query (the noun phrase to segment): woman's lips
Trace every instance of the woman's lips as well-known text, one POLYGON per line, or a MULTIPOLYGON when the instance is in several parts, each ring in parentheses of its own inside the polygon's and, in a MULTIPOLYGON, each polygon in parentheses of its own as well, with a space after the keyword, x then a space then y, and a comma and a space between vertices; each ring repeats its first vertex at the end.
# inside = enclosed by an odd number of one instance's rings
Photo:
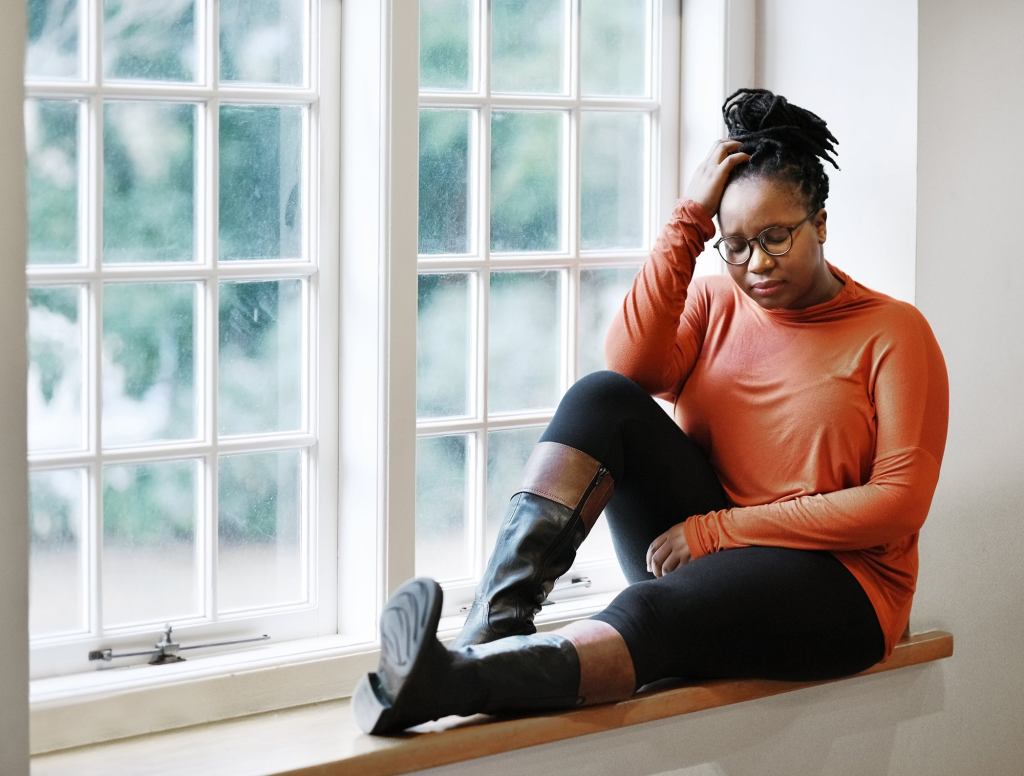
POLYGON ((762 281, 751 286, 751 290, 754 295, 761 297, 770 297, 779 291, 783 284, 781 281, 762 281))

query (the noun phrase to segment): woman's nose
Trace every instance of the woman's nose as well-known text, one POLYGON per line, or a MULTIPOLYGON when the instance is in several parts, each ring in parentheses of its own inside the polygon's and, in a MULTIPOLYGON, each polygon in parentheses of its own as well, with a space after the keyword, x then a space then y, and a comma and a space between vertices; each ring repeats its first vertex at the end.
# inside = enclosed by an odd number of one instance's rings
POLYGON ((751 255, 748 264, 748 271, 758 274, 762 274, 770 271, 776 264, 776 258, 765 252, 761 245, 755 241, 751 248, 751 255))

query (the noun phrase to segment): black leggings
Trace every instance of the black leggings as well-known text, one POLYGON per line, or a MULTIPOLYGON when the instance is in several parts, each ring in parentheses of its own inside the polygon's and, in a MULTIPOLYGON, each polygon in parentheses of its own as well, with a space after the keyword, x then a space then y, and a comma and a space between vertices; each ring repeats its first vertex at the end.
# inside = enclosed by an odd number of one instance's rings
POLYGON ((695 679, 727 678, 823 679, 855 673, 882 659, 885 644, 873 607, 858 582, 830 552, 767 547, 740 548, 705 555, 657 579, 646 570, 646 550, 654 538, 689 516, 730 506, 708 458, 639 385, 615 372, 590 373, 568 390, 541 439, 579 448, 607 466, 615 480, 615 492, 604 513, 610 526, 617 558, 630 585, 593 618, 610 624, 623 636, 633 659, 638 686, 667 677, 695 679))

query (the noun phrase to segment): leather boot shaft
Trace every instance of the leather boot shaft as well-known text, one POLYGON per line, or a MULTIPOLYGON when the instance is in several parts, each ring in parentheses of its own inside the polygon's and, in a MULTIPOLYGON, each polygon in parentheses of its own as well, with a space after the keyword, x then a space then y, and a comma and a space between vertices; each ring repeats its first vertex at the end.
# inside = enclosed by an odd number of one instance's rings
POLYGON ((526 466, 520 491, 512 498, 493 551, 463 629, 453 646, 457 648, 514 635, 535 633, 533 620, 557 579, 571 567, 577 550, 610 498, 615 484, 605 466, 579 450, 555 442, 541 442, 535 448, 526 466))

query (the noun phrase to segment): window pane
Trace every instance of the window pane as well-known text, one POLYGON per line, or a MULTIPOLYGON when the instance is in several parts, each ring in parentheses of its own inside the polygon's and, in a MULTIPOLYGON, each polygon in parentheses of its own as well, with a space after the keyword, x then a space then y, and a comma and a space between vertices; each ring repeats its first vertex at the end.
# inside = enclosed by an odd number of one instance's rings
POLYGON ((197 475, 198 461, 171 461, 145 464, 108 466, 104 468, 102 572, 103 620, 106 627, 136 622, 165 622, 185 616, 194 616, 200 612, 196 555, 197 475))
POLYGON ((584 112, 581 121, 581 244, 583 249, 640 248, 644 241, 645 145, 644 115, 639 113, 584 112))
POLYGON ((604 343, 607 332, 616 311, 620 308, 638 269, 637 268, 583 269, 580 274, 579 339, 580 376, 607 368, 604 355, 604 343))
POLYGON ((488 432, 486 513, 485 530, 485 552, 489 555, 494 548, 510 500, 522 482, 523 470, 531 452, 544 430, 543 426, 488 432))
POLYGON ((29 608, 30 635, 34 637, 56 633, 82 630, 86 628, 86 603, 83 582, 83 517, 84 471, 79 469, 33 472, 29 479, 30 533, 31 538, 29 608))
POLYGON ((27 0, 27 28, 26 76, 30 78, 59 77, 79 77, 79 46, 80 26, 79 5, 77 0, 27 0))
POLYGON ((78 149, 79 103, 67 101, 27 100, 25 104, 25 125, 27 156, 28 221, 28 264, 68 264, 78 262, 78 149))
POLYGON ((191 283, 111 283, 104 286, 103 315, 103 441, 106 446, 192 438, 198 436, 196 427, 195 354, 194 350, 196 285, 191 283))
POLYGON ((468 435, 421 438, 417 440, 416 509, 416 548, 415 573, 443 580, 464 578, 470 575, 466 536, 467 514, 469 507, 467 491, 469 476, 468 435))
POLYGON ((227 106, 220 109, 220 259, 297 258, 301 256, 301 201, 302 117, 300 107, 227 106))
POLYGON ((83 319, 79 289, 75 287, 39 287, 30 289, 28 295, 28 349, 29 353, 27 402, 28 406, 28 445, 30 451, 79 449, 85 446, 82 406, 83 398, 83 319))
POLYGON ((301 470, 300 453, 296 451, 226 456, 220 459, 219 469, 218 576, 218 610, 234 609, 273 605, 299 601, 305 598, 301 544, 302 507, 300 474, 301 470))
POLYGON ((300 426, 303 405, 302 390, 303 339, 302 334, 302 288, 299 280, 264 282, 228 282, 220 284, 219 323, 219 383, 218 427, 221 434, 233 434, 296 430, 300 426))
POLYGON ((304 58, 303 35, 305 2, 294 0, 219 0, 220 37, 220 80, 299 85, 303 82, 303 62, 304 58))
POLYGON ((493 112, 491 124, 491 248, 495 251, 558 251, 562 249, 562 199, 564 114, 549 112, 493 112))
POLYGON ((471 276, 467 274, 422 274, 418 280, 417 358, 417 416, 422 418, 465 415, 469 414, 471 343, 471 276))
POLYGON ((469 0, 420 0, 419 34, 420 38, 420 88, 428 89, 468 90, 472 88, 471 58, 473 29, 473 15, 469 0))
POLYGON ((566 6, 565 0, 491 0, 491 90, 502 92, 522 92, 565 93, 566 6))
POLYGON ((557 403, 561 389, 561 344, 562 338, 561 273, 554 271, 539 272, 496 272, 491 275, 488 356, 488 392, 490 413, 552 408, 557 403))
POLYGON ((104 74, 109 78, 182 81, 194 81, 196 73, 196 48, 194 0, 104 0, 103 46, 104 74))
POLYGON ((647 93, 646 78, 646 64, 649 58, 647 47, 648 13, 648 0, 582 0, 580 31, 581 61, 581 90, 584 95, 629 96, 643 96, 647 93))
POLYGON ((470 140, 472 111, 445 111, 423 110, 419 117, 419 254, 448 253, 467 253, 470 249, 470 140))
POLYGON ((151 102, 108 102, 104 109, 104 203, 103 207, 104 261, 112 262, 192 261, 194 246, 194 168, 195 110, 194 105, 151 102))

